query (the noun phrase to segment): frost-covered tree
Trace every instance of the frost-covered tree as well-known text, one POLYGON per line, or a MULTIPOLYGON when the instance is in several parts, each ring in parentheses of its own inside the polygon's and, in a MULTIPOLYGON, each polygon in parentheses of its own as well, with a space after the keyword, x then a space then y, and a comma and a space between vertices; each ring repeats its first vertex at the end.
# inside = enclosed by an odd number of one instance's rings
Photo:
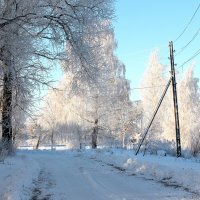
MULTIPOLYGON (((127 116, 132 107, 129 99, 130 87, 129 82, 125 78, 125 67, 114 54, 116 46, 114 39, 114 33, 111 31, 106 34, 102 32, 100 33, 101 37, 93 41, 88 40, 88 35, 86 35, 86 41, 92 46, 100 47, 100 54, 96 51, 93 52, 93 59, 96 64, 88 73, 89 75, 89 82, 86 78, 86 74, 80 74, 80 70, 81 60, 71 53, 69 49, 67 51, 70 53, 66 62, 63 63, 65 70, 65 75, 58 87, 58 91, 62 92, 63 100, 65 105, 60 112, 60 116, 64 116, 62 121, 59 117, 60 124, 63 123, 70 125, 70 131, 72 126, 74 126, 74 135, 77 135, 79 142, 87 137, 93 148, 96 148, 97 144, 105 143, 112 138, 112 140, 119 135, 125 125, 129 120, 127 116), (67 65, 67 68, 64 66, 67 65), (77 60, 77 62, 73 61, 77 60)), ((105 26, 105 22, 99 24, 100 27, 105 26)), ((52 113, 56 113, 60 109, 55 109, 52 113)), ((52 104, 57 103, 53 100, 52 104)), ((52 98, 49 95, 48 99, 52 98)), ((67 134, 72 134, 67 131, 67 134)))
POLYGON ((28 102, 31 99, 29 94, 41 83, 47 84, 46 73, 49 69, 48 63, 66 58, 66 49, 70 49, 71 53, 77 57, 81 62, 80 74, 92 68, 95 64, 91 58, 95 48, 95 53, 99 49, 93 46, 89 46, 83 36, 87 34, 90 39, 98 38, 98 32, 110 31, 111 23, 105 23, 104 27, 100 29, 96 25, 104 21, 109 21, 112 17, 113 11, 112 0, 103 0, 82 1, 84 0, 74 1, 56 0, 52 1, 46 0, 42 1, 32 0, 23 1, 19 0, 9 0, 5 1, 0 1, 0 55, 2 74, 3 72, 2 81, 2 135, 3 141, 11 142, 13 138, 12 129, 12 109, 14 105, 13 99, 16 99, 17 104, 22 103, 20 106, 23 111, 24 101, 28 102), (88 29, 88 26, 97 28, 95 32, 88 29), (17 98, 20 90, 22 95, 22 99, 17 98), (86 63, 90 67, 86 68, 86 63))
MULTIPOLYGON (((200 150, 199 141, 199 132, 200 128, 198 119, 200 109, 199 105, 200 101, 200 96, 198 83, 199 79, 195 77, 194 76, 193 66, 190 66, 185 72, 182 79, 178 83, 178 88, 177 92, 178 92, 179 115, 181 139, 181 145, 183 149, 187 149, 191 151, 194 155, 196 153, 200 150)), ((168 140, 174 140, 175 142, 175 127, 173 107, 173 103, 172 92, 168 93, 168 105, 166 108, 166 114, 167 118, 164 118, 163 122, 164 138, 168 140)))
POLYGON ((195 139, 197 139, 199 134, 200 128, 199 118, 200 106, 200 93, 198 83, 199 79, 195 77, 194 76, 193 65, 186 70, 186 71, 182 80, 180 83, 179 90, 179 96, 180 118, 182 142, 181 143, 183 148, 188 148, 192 150, 193 143, 196 143, 195 139))
POLYGON ((115 81, 114 90, 110 99, 110 104, 112 109, 110 111, 110 115, 108 115, 107 123, 110 128, 112 134, 116 141, 119 140, 120 142, 118 145, 125 147, 128 142, 127 142, 131 136, 133 132, 132 128, 133 122, 133 115, 132 102, 131 102, 129 97, 130 93, 130 83, 125 77, 123 72, 120 76, 116 77, 115 81))
MULTIPOLYGON (((124 95, 129 97, 129 88, 123 87, 130 84, 128 82, 126 83, 124 75, 125 71, 123 66, 114 54, 114 51, 116 47, 116 44, 114 40, 114 32, 111 30, 105 34, 103 31, 99 33, 101 37, 98 37, 91 41, 86 33, 84 40, 88 42, 88 46, 93 46, 98 47, 100 51, 98 52, 94 50, 91 58, 97 64, 92 67, 85 61, 80 59, 75 55, 68 49, 68 53, 69 55, 67 61, 62 64, 68 67, 68 72, 73 78, 71 86, 74 94, 81 99, 82 105, 81 108, 80 104, 74 105, 75 110, 79 110, 78 114, 81 119, 86 121, 88 128, 92 130, 92 141, 93 147, 96 147, 97 139, 97 135, 99 135, 99 131, 104 132, 110 131, 111 124, 109 124, 109 120, 111 122, 112 115, 111 110, 113 111, 115 109, 116 101, 120 99, 120 95, 122 100, 124 95), (80 67, 83 61, 86 64, 85 73, 86 74, 80 73, 80 67), (89 83, 88 80, 88 73, 89 75, 89 83), (87 70, 89 66, 90 70, 87 70), (122 86, 121 88, 120 83, 122 86)), ((109 23, 109 21, 104 21, 98 25, 101 29, 109 23)), ((88 30, 92 30, 96 33, 96 28, 88 26, 88 30)))
MULTIPOLYGON (((143 127, 145 128, 149 122, 155 110, 163 92, 165 87, 166 82, 167 82, 163 76, 164 69, 165 69, 163 65, 161 63, 159 57, 159 53, 156 49, 156 51, 152 52, 150 56, 148 65, 146 70, 145 71, 142 81, 141 86, 143 88, 141 91, 141 96, 143 111, 143 127)), ((161 123, 162 121, 163 114, 162 110, 164 106, 162 105, 159 111, 158 112, 156 117, 149 131, 148 138, 158 139, 161 137, 162 129, 161 123)))

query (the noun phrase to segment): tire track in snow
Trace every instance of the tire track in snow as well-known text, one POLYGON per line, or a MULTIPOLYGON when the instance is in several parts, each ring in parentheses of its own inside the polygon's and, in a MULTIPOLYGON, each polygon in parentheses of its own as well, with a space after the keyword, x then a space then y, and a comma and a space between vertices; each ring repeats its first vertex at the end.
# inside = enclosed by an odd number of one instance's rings
POLYGON ((52 175, 43 168, 40 171, 38 176, 37 179, 34 179, 33 182, 34 187, 31 190, 32 195, 31 196, 30 200, 53 200, 53 193, 50 191, 54 188, 55 184, 55 180, 54 182, 52 175))
POLYGON ((116 170, 129 176, 135 176, 139 178, 144 179, 146 181, 151 181, 156 182, 163 185, 165 187, 169 187, 175 189, 180 189, 192 195, 192 199, 197 200, 199 200, 200 198, 200 193, 195 191, 193 191, 188 188, 181 185, 176 182, 169 180, 173 177, 163 178, 162 180, 158 180, 151 178, 146 178, 146 177, 135 174, 136 173, 129 174, 129 171, 127 174, 127 170, 125 168, 109 163, 103 161, 96 158, 97 157, 93 158, 93 157, 89 159, 96 161, 94 162, 103 163, 106 165, 111 167, 116 170))

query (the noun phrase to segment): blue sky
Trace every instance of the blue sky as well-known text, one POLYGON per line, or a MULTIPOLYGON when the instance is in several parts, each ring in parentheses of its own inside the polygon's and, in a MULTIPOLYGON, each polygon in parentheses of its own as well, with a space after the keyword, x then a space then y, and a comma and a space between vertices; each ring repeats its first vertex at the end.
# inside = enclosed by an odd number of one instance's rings
MULTIPOLYGON (((114 23, 115 29, 115 34, 118 45, 116 52, 119 58, 126 66, 127 71, 126 75, 127 79, 131 80, 131 88, 136 88, 138 87, 144 71, 147 66, 150 53, 155 49, 159 49, 160 51, 161 62, 166 65, 169 65, 169 49, 168 47, 169 41, 174 41, 187 25, 198 6, 200 1, 194 0, 168 0, 164 1, 158 0, 116 0, 116 19, 114 23)), ((188 28, 178 41, 174 43, 174 49, 178 52, 183 46, 189 42, 200 27, 200 8, 192 22, 188 28)), ((175 62, 178 67, 194 54, 200 47, 200 33, 195 39, 179 56, 175 57, 175 62)), ((198 66, 200 66, 200 55, 193 60, 196 61, 195 76, 200 77, 200 70, 198 70, 198 66)), ((139 99, 138 90, 132 90, 132 99, 139 99)), ((192 61, 183 67, 184 71, 192 61)), ((180 73, 183 72, 181 67, 180 73)))

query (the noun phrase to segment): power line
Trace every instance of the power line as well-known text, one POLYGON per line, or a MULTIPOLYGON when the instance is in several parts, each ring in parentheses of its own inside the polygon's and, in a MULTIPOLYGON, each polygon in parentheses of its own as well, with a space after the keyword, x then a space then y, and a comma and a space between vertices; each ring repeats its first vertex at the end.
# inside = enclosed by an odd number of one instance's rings
POLYGON ((195 11, 190 20, 186 26, 180 34, 174 41, 174 43, 178 41, 180 38, 185 32, 186 31, 193 20, 200 7, 200 2, 199 4, 195 11))
POLYGON ((196 51, 194 55, 180 65, 177 69, 181 68, 182 67, 190 61, 200 54, 200 49, 196 51))
MULTIPOLYGON (((150 86, 138 87, 129 89, 132 90, 130 91, 135 90, 150 89, 155 88, 159 88, 167 86, 165 85, 156 85, 152 86, 150 86)), ((64 91, 69 92, 72 90, 63 89, 61 90, 59 89, 54 89, 56 88, 52 89, 53 88, 49 89, 39 89, 42 90, 49 91, 47 90, 51 91, 60 92, 66 92, 64 91)), ((106 90, 109 91, 116 91, 114 90, 106 90)), ((87 91, 89 91, 88 89, 87 91)))
POLYGON ((167 85, 161 85, 157 86, 149 86, 143 87, 133 88, 130 90, 140 90, 145 89, 158 88, 165 87, 167 85))
POLYGON ((177 53, 176 53, 175 57, 176 56, 183 52, 189 45, 198 35, 200 31, 200 28, 199 28, 192 38, 186 45, 182 47, 180 51, 177 53))

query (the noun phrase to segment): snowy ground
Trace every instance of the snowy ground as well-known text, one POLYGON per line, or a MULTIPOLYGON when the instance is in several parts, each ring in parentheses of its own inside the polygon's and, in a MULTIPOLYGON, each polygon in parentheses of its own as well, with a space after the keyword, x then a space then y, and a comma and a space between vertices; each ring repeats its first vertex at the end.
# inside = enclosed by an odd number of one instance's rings
POLYGON ((98 150, 94 151, 90 150, 78 151, 46 151, 18 150, 16 157, 8 158, 4 163, 0 163, 0 200, 148 200, 188 200, 192 199, 196 200, 200 200, 200 163, 194 161, 181 158, 152 156, 135 156, 131 151, 107 149, 108 150, 98 150))

